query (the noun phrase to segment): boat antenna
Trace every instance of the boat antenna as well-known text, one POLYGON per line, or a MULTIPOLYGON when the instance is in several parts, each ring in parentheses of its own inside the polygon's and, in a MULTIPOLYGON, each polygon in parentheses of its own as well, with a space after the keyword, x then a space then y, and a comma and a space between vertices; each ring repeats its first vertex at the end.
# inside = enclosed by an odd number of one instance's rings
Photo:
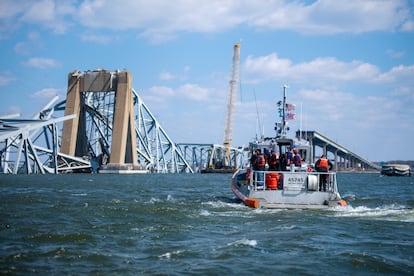
POLYGON ((286 137, 287 133, 286 119, 285 115, 286 103, 286 92, 287 88, 289 88, 287 84, 283 85, 283 94, 282 111, 282 137, 286 137))
POLYGON ((299 135, 299 141, 303 140, 302 139, 302 101, 300 104, 300 120, 299 135))

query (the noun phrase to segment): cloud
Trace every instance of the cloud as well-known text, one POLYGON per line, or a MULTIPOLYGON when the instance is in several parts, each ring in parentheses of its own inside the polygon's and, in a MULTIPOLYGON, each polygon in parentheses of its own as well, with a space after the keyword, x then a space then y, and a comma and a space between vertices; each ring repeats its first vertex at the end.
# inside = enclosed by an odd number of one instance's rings
POLYGON ((390 56, 392 58, 397 59, 402 57, 406 54, 405 53, 404 51, 398 51, 390 49, 386 51, 386 54, 390 56))
POLYGON ((342 1, 338 3, 334 1, 324 0, 316 1, 309 5, 304 2, 275 0, 265 1, 239 1, 233 0, 223 1, 219 0, 193 1, 124 1, 122 5, 113 5, 112 1, 106 0, 84 2, 79 9, 79 20, 87 27, 119 30, 134 29, 141 30, 141 36, 154 42, 160 42, 173 39, 181 32, 196 32, 207 33, 224 31, 244 24, 260 30, 289 30, 313 35, 320 34, 357 33, 380 31, 409 31, 414 29, 412 16, 408 4, 404 1, 384 1, 380 4, 375 0, 357 1, 342 1))
MULTIPOLYGON (((303 89, 298 92, 297 98, 303 100, 303 117, 305 122, 305 128, 310 125, 312 129, 319 129, 325 134, 329 136, 350 137, 346 140, 353 141, 352 136, 359 132, 359 135, 368 135, 377 132, 382 129, 392 128, 395 130, 399 129, 401 131, 410 119, 406 119, 402 120, 399 110, 403 110, 404 102, 405 98, 391 98, 388 96, 371 95, 367 96, 361 95, 354 95, 345 91, 336 91, 303 89)), ((296 114, 300 115, 298 109, 296 114)))
POLYGON ((122 5, 113 5, 113 1, 105 0, 84 2, 79 9, 79 18, 84 25, 94 28, 123 29, 144 29, 143 34, 148 37, 167 36, 172 33, 184 31, 191 32, 217 32, 232 28, 245 23, 256 28, 271 30, 280 29, 286 29, 304 33, 315 34, 356 33, 376 31, 391 31, 410 28, 410 14, 408 4, 403 1, 386 1, 379 4, 377 0, 353 1, 343 1, 339 3, 327 0, 316 1, 309 5, 304 2, 275 0, 265 1, 208 0, 204 1, 124 1, 122 5))
POLYGON ((82 41, 91 42, 101 44, 107 44, 113 41, 114 39, 114 37, 109 35, 102 35, 89 33, 85 33, 80 35, 80 37, 82 41))
MULTIPOLYGON (((90 29, 102 29, 119 31, 128 30, 136 30, 139 37, 155 43, 160 43, 174 39, 183 32, 206 33, 213 33, 226 31, 244 25, 259 30, 287 30, 314 35, 322 34, 327 35, 342 33, 358 33, 380 31, 391 32, 395 31, 414 32, 414 21, 408 2, 400 0, 379 2, 375 0, 355 1, 339 1, 321 0, 315 1, 310 4, 305 1, 272 0, 264 1, 232 0, 203 0, 195 1, 181 0, 171 1, 155 0, 151 1, 139 0, 124 0, 121 4, 108 0, 66 1, 43 0, 39 1, 17 1, 5 0, 0 2, 0 28, 0 39, 10 29, 18 28, 20 24, 38 24, 59 34, 66 32, 69 27, 78 24, 90 29)), ((95 42, 103 37, 97 36, 95 42)))
POLYGON ((170 97, 176 95, 175 91, 172 88, 164 86, 155 86, 151 87, 148 91, 150 94, 162 97, 170 97))
POLYGON ((173 74, 169 72, 161 72, 159 78, 162 80, 172 80, 176 79, 176 76, 173 74))
POLYGON ((414 20, 408 20, 402 25, 401 30, 405 32, 413 32, 414 30, 414 20))
POLYGON ((12 82, 16 80, 16 79, 13 75, 12 73, 5 71, 7 72, 0 72, 0 86, 5 86, 12 82))
MULTIPOLYGON (((387 72, 381 72, 378 67, 372 64, 356 60, 349 62, 345 62, 332 57, 320 57, 310 61, 295 64, 291 60, 279 57, 275 52, 269 55, 256 57, 248 56, 242 65, 242 69, 244 78, 244 83, 258 83, 266 81, 273 81, 288 80, 294 82, 306 84, 306 86, 331 87, 339 87, 350 82, 356 82, 370 84, 388 84, 403 89, 402 85, 414 87, 414 65, 408 66, 404 65, 400 65, 393 67, 387 72)), ((403 88, 408 89, 414 93, 414 88, 403 88)))
POLYGON ((398 86, 400 83, 404 83, 407 85, 412 84, 410 85, 414 86, 414 65, 408 66, 403 65, 399 65, 397 66, 392 68, 387 72, 381 74, 377 76, 376 77, 374 81, 378 83, 394 83, 398 86))
POLYGON ((333 57, 322 57, 306 62, 294 64, 291 60, 283 58, 279 58, 275 52, 266 56, 262 56, 258 57, 248 56, 242 66, 242 70, 246 79, 243 81, 254 83, 268 80, 285 79, 294 80, 300 82, 306 82, 310 81, 315 82, 331 82, 357 80, 370 80, 379 75, 379 69, 374 65, 360 61, 343 62, 333 57))
POLYGON ((41 47, 43 43, 42 44, 41 38, 38 32, 32 31, 27 34, 27 36, 26 40, 16 43, 14 50, 17 54, 25 55, 30 54, 30 52, 34 49, 41 47))
POLYGON ((202 87, 197 84, 184 84, 177 89, 178 94, 182 95, 183 96, 188 99, 190 99, 196 101, 204 101, 209 99, 209 89, 202 87))
POLYGON ((33 93, 32 96, 34 98, 51 98, 55 96, 65 96, 66 90, 63 88, 60 89, 56 88, 46 88, 42 89, 33 93))
POLYGON ((38 68, 40 69, 44 69, 58 67, 60 66, 60 63, 53 59, 47 58, 31 58, 25 62, 23 62, 23 65, 30 67, 38 68))
POLYGON ((0 2, 0 26, 0 37, 12 32, 23 24, 28 24, 30 25, 37 24, 45 28, 50 29, 55 33, 60 34, 66 32, 67 28, 72 24, 71 19, 76 12, 75 1, 65 1, 43 0, 37 1, 23 0, 19 1, 5 0, 0 2))
POLYGON ((290 30, 313 35, 318 34, 357 33, 380 31, 407 31, 408 27, 403 26, 409 24, 411 15, 409 5, 404 1, 383 1, 379 2, 376 0, 354 1, 342 1, 318 0, 309 5, 303 2, 271 1, 271 7, 268 7, 267 12, 249 22, 253 26, 267 30, 290 30))
POLYGON ((147 91, 146 98, 159 103, 169 101, 174 98, 177 99, 181 98, 199 102, 200 101, 205 101, 210 99, 209 95, 213 92, 209 89, 196 84, 187 83, 182 85, 175 89, 169 87, 163 86, 154 86, 145 91, 147 91))
POLYGON ((166 71, 161 72, 159 76, 160 80, 168 81, 175 80, 182 80, 180 81, 187 79, 187 75, 189 71, 190 73, 191 67, 189 66, 185 66, 183 70, 183 72, 177 73, 173 73, 166 71))

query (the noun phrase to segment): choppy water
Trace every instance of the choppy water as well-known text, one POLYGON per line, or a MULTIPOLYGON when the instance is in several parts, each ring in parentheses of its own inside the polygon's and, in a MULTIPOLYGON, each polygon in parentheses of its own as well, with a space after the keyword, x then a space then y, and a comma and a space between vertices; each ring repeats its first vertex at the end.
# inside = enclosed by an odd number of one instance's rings
POLYGON ((402 274, 414 274, 414 177, 381 177, 377 174, 338 174, 340 192, 350 205, 345 208, 335 208, 323 211, 275 210, 258 210, 250 209, 236 202, 230 188, 230 175, 197 174, 193 175, 68 175, 22 176, 4 175, 0 177, 0 274, 54 274, 151 275, 168 274, 173 275, 192 274, 215 275, 257 274, 264 275, 287 274, 331 275, 339 273, 361 275, 382 273, 395 275, 402 274))

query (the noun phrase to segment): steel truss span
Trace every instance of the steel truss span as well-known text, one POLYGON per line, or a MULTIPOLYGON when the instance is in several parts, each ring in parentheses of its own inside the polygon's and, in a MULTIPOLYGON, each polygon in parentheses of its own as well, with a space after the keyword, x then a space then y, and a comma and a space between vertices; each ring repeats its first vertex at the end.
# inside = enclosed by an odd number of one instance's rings
MULTIPOLYGON (((37 173, 97 172, 103 168, 111 171, 111 151, 114 134, 116 106, 116 96, 112 84, 117 82, 119 71, 111 72, 102 70, 82 72, 76 71, 69 74, 69 79, 73 78, 77 80, 86 77, 82 84, 89 83, 90 87, 99 82, 92 78, 110 74, 110 82, 104 91, 79 91, 79 102, 76 102, 79 112, 74 114, 67 114, 67 100, 55 104, 58 97, 53 98, 49 103, 30 119, 21 119, 19 114, 0 117, 0 167, 2 174, 37 173), (77 120, 74 151, 70 153, 61 150, 62 140, 66 138, 62 130, 64 121, 77 120), (66 110, 66 115, 61 114, 66 110)), ((127 122, 133 127, 128 130, 128 137, 135 137, 135 141, 131 143, 132 138, 124 143, 134 145, 131 155, 135 155, 134 159, 126 154, 125 160, 136 160, 136 164, 124 163, 116 168, 122 170, 143 173, 193 173, 194 171, 180 150, 154 116, 135 90, 131 87, 129 96, 132 100, 132 109, 133 119, 127 122)), ((67 87, 69 91, 73 87, 67 87)))
POLYGON ((58 97, 54 97, 49 103, 30 119, 19 119, 20 114, 15 114, 11 116, 6 116, 0 117, 0 169, 2 174, 27 174, 38 173, 43 174, 47 173, 86 172, 90 170, 90 161, 84 158, 66 155, 59 151, 59 130, 58 126, 64 121, 73 119, 74 115, 52 118, 53 113, 61 107, 61 103, 57 104, 52 108, 50 108, 56 101, 58 97))

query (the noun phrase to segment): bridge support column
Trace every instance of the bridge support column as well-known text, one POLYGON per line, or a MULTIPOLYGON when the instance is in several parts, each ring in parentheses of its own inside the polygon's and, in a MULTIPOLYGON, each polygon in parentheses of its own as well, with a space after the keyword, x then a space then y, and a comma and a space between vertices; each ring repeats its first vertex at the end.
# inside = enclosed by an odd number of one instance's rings
POLYGON ((64 116, 75 114, 76 116, 74 119, 65 121, 63 125, 61 144, 61 152, 68 155, 75 156, 76 145, 77 141, 79 121, 80 121, 79 117, 80 113, 81 100, 80 81, 79 82, 80 75, 71 72, 68 76, 68 87, 66 99, 65 111, 64 116))
POLYGON ((110 159, 110 164, 132 164, 137 165, 136 141, 135 132, 135 126, 133 105, 132 82, 132 75, 128 72, 124 71, 119 73, 118 74, 118 81, 116 91, 115 101, 114 120, 112 134, 111 154, 110 159))
POLYGON ((68 120, 64 122, 62 132, 61 152, 73 156, 83 157, 88 154, 88 148, 86 128, 86 116, 87 104, 85 100, 87 93, 91 93, 114 92, 115 94, 111 140, 111 149, 109 163, 107 167, 112 171, 117 172, 121 170, 135 170, 138 165, 136 145, 135 122, 133 104, 132 79, 131 73, 124 71, 114 73, 103 70, 81 73, 77 71, 70 73, 68 77, 68 87, 65 110, 65 115, 75 114, 77 116, 72 120, 68 120), (126 163, 129 166, 125 167, 126 163))

